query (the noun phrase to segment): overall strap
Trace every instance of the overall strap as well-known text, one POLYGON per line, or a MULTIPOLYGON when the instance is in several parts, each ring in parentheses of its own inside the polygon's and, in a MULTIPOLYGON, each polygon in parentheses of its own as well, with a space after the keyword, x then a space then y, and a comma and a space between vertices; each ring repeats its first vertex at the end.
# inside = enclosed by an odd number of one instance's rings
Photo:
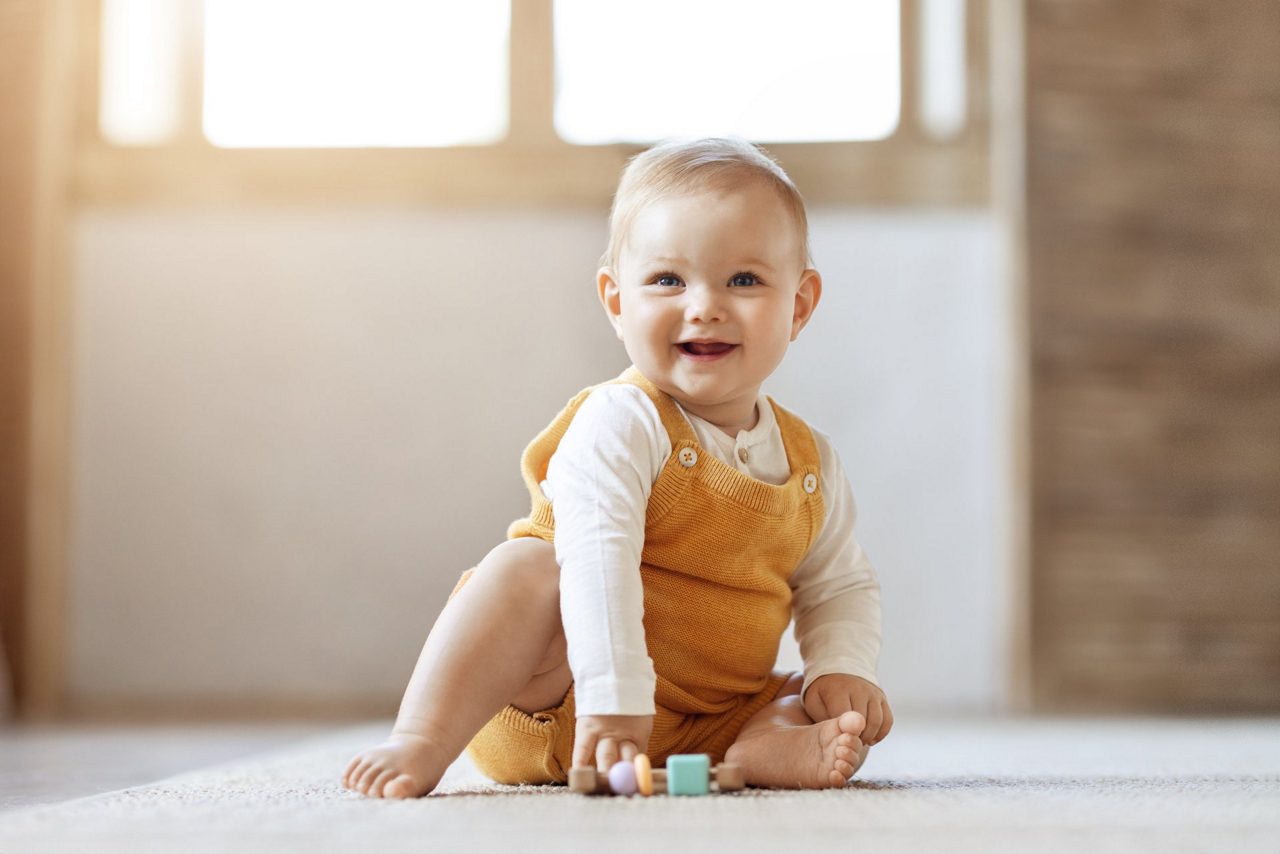
POLYGON ((610 382, 632 384, 641 389, 655 405, 673 446, 677 446, 681 441, 696 444, 697 440, 692 428, 672 398, 660 390, 639 371, 633 364, 619 376, 610 382))
POLYGON ((821 471, 821 460, 817 445, 810 428, 803 420, 780 405, 771 396, 765 395, 773 409, 782 437, 789 465, 792 472, 812 472, 819 475, 821 471))

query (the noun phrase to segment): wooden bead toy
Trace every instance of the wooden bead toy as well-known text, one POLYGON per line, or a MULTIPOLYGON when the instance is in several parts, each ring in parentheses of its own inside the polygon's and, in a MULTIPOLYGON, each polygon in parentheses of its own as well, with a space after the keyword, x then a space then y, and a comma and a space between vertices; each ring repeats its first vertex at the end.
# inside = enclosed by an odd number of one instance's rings
POLYGON ((612 766, 608 773, 608 781, 610 789, 616 794, 623 795, 635 794, 637 790, 637 775, 634 763, 623 761, 619 761, 612 766))
POLYGON ((712 791, 725 792, 741 790, 745 785, 742 769, 737 765, 720 764, 712 768, 707 754, 674 755, 667 758, 666 769, 653 769, 646 754, 638 754, 633 762, 620 761, 612 766, 607 774, 599 774, 593 767, 578 767, 570 769, 569 784, 571 791, 582 794, 640 794, 702 795, 712 791))
POLYGON ((641 753, 636 756, 634 762, 638 790, 641 795, 647 797, 654 793, 654 786, 653 775, 650 761, 647 755, 641 753))

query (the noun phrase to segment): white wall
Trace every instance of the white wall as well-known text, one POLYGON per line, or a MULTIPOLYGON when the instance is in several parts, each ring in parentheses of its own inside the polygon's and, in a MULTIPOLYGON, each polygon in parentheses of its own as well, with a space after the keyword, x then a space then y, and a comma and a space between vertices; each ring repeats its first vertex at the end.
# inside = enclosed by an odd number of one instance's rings
MULTIPOLYGON (((594 300, 593 267, 605 240, 604 213, 343 211, 87 212, 75 223, 76 346, 70 676, 72 700, 83 703, 268 698, 332 705, 381 703, 392 712, 422 640, 460 571, 474 564, 528 506, 517 464, 524 445, 577 389, 614 375, 628 364, 594 300)), ((883 578, 885 627, 882 680, 897 708, 983 709, 1001 701, 1003 667, 999 522, 1008 498, 999 490, 1000 322, 992 219, 984 213, 896 214, 813 210, 813 248, 827 288, 819 313, 766 390, 832 435, 850 472, 861 509, 861 538, 883 578)))

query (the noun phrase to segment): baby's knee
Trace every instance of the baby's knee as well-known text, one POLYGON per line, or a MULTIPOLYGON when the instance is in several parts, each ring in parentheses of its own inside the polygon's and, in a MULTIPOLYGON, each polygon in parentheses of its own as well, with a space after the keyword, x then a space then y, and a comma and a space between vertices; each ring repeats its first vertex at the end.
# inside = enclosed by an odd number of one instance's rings
POLYGON ((556 561, 554 544, 537 537, 525 536, 507 540, 501 543, 490 552, 490 556, 506 565, 521 567, 529 571, 540 572, 554 572, 558 575, 558 565, 556 561))
POLYGON ((500 584, 514 596, 552 596, 558 601, 559 589, 559 567, 556 561, 554 545, 536 537, 519 537, 501 543, 488 554, 476 570, 490 580, 500 584))

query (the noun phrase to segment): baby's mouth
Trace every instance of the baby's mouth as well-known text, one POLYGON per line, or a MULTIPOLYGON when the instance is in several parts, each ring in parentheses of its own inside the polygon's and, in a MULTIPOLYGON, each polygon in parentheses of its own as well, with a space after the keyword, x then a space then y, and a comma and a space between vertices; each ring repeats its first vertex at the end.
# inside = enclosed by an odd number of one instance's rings
POLYGON ((703 343, 695 342, 684 342, 679 345, 684 351, 693 355, 717 355, 726 352, 734 347, 735 345, 722 342, 707 342, 703 343))

